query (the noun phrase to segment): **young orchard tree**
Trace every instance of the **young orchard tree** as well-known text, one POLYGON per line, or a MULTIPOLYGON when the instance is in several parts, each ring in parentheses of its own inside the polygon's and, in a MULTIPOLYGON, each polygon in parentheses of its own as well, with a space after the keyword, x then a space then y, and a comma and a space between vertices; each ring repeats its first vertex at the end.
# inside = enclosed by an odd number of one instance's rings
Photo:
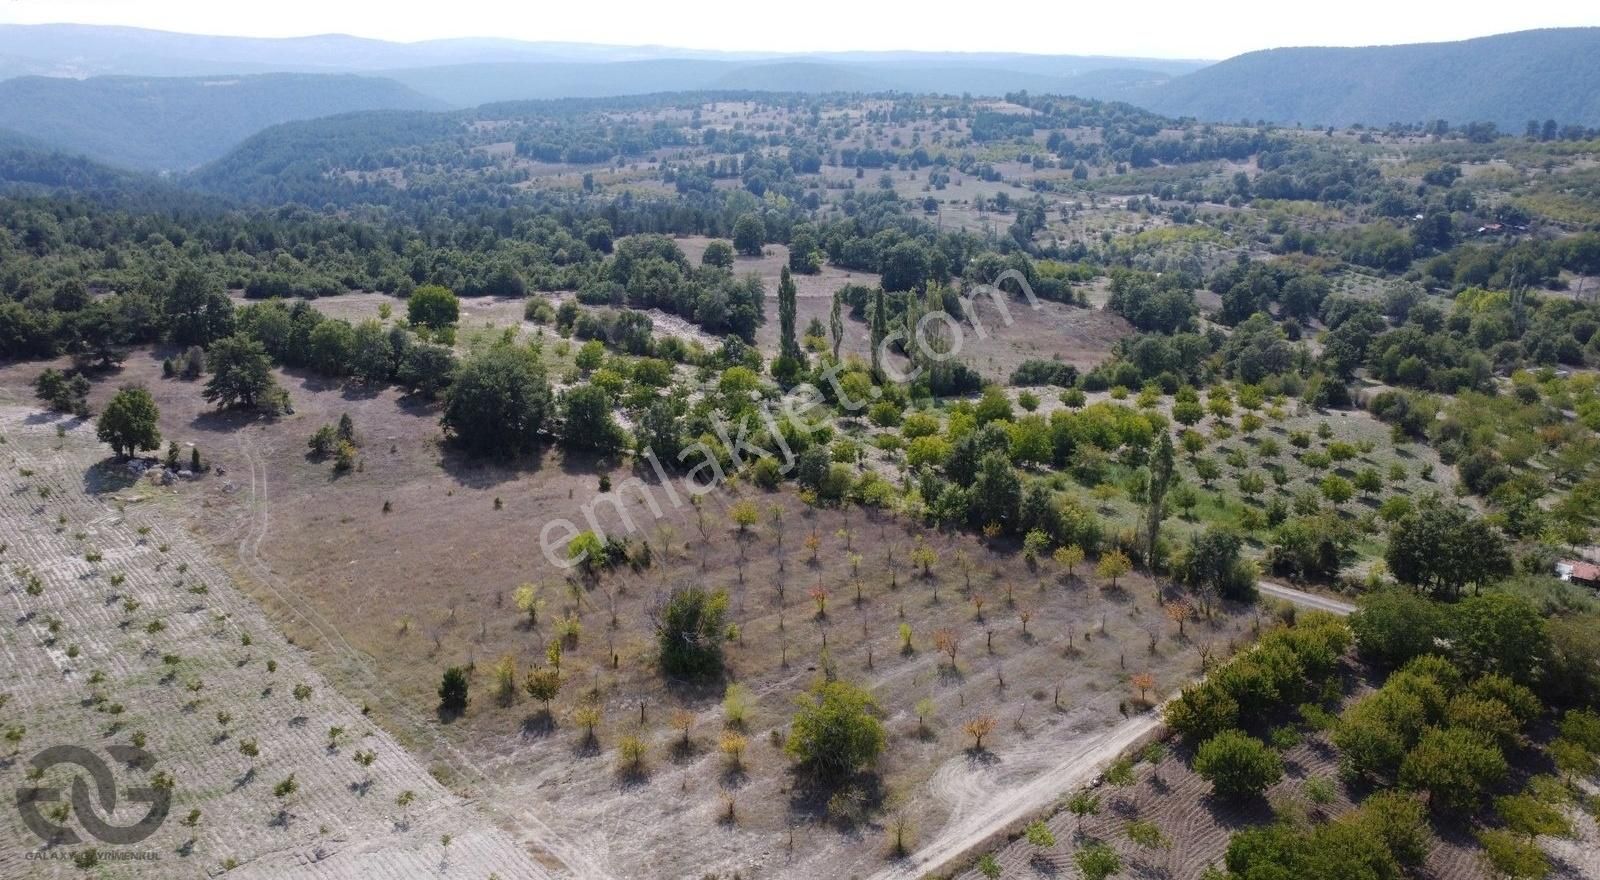
POLYGON ((742 769, 743 763, 742 757, 747 745, 747 740, 743 735, 735 731, 730 730, 723 732, 719 741, 719 750, 723 755, 728 764, 729 768, 736 771, 742 769))
POLYGON ((1085 880, 1105 880, 1121 870, 1121 860, 1114 849, 1102 842, 1095 842, 1077 851, 1074 855, 1074 862, 1085 880))
POLYGON ((524 689, 530 698, 537 700, 543 705, 545 711, 549 712, 549 705, 559 694, 562 682, 559 672, 543 667, 535 667, 529 671, 524 682, 524 689))
POLYGON ((1025 837, 1029 844, 1039 850, 1047 850, 1054 847, 1057 841, 1053 833, 1042 820, 1036 820, 1027 827, 1025 837))
POLYGON ((1164 607, 1164 612, 1168 619, 1177 624, 1178 628, 1178 635, 1181 639, 1185 634, 1185 622, 1193 616, 1193 607, 1187 601, 1179 600, 1167 603, 1164 607))
POLYGON ((584 730, 584 742, 591 743, 596 742, 597 730, 603 719, 602 709, 598 705, 591 703, 584 703, 573 710, 572 714, 573 722, 584 730))
POLYGON ((516 588, 513 595, 515 607, 523 614, 527 615, 529 627, 537 626, 538 621, 538 613, 544 601, 539 597, 540 585, 531 582, 523 584, 516 588))
POLYGON ((1069 581, 1074 577, 1074 570, 1077 565, 1082 563, 1085 555, 1083 549, 1077 545, 1073 544, 1057 548, 1053 553, 1052 557, 1057 566, 1062 569, 1069 581))
POLYGON ((1100 809, 1099 798, 1088 790, 1079 790, 1073 794, 1067 803, 1068 810, 1077 818, 1079 831, 1081 832, 1083 822, 1086 817, 1098 814, 1100 809))
POLYGON ((826 589, 819 584, 810 590, 809 595, 816 606, 816 618, 820 620, 827 617, 826 608, 829 595, 826 589))
POLYGON ((730 683, 726 688, 722 706, 725 726, 738 730, 746 727, 749 721, 752 699, 748 687, 739 683, 730 683))
POLYGON ((964 732, 974 740, 973 750, 981 753, 984 749, 983 744, 984 738, 990 735, 996 727, 996 720, 990 715, 980 715, 968 721, 964 728, 964 732))
MULTIPOLYGON (((957 656, 960 644, 960 637, 953 629, 942 628, 935 631, 933 638, 935 649, 941 653, 947 655, 952 669, 957 668, 957 656)), ((902 624, 902 632, 905 646, 910 647, 910 634, 909 625, 902 624)))
POLYGON ((1096 567, 1097 575, 1110 581, 1110 588, 1115 589, 1119 578, 1132 570, 1132 562, 1125 553, 1119 549, 1113 549, 1102 555, 1096 567))
POLYGON ((649 751, 649 744, 639 736, 630 734, 622 737, 618 742, 618 771, 626 775, 638 775, 644 772, 649 751))
POLYGON ((695 721, 695 713, 680 708, 673 711, 670 722, 672 727, 680 732, 679 748, 685 751, 691 749, 693 745, 690 734, 695 721))
POLYGON ((747 532, 750 526, 756 525, 760 518, 760 512, 756 505, 748 500, 741 500, 732 505, 730 512, 730 517, 741 535, 747 532))
POLYGON ((495 698, 497 703, 503 707, 510 706, 515 700, 515 673, 516 665, 514 656, 508 653, 502 656, 496 663, 494 668, 495 682, 495 698))
POLYGON ((1146 702, 1147 692, 1155 687, 1155 679, 1152 673, 1146 672, 1142 672, 1134 675, 1130 678, 1130 683, 1139 693, 1139 699, 1141 703, 1146 702))

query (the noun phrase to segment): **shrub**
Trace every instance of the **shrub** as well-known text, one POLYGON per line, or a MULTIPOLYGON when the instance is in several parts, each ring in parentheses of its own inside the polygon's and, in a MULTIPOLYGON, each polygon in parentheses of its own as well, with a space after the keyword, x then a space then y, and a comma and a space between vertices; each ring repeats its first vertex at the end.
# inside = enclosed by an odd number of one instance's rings
POLYGON ((710 592, 697 587, 676 589, 657 613, 656 630, 663 672, 669 676, 691 679, 711 678, 721 674, 723 667, 722 646, 726 629, 727 595, 722 592, 710 592))
POLYGON ((786 745, 787 751, 812 773, 826 781, 839 780, 875 762, 886 746, 886 733, 878 717, 879 709, 873 697, 863 689, 844 681, 824 681, 816 686, 802 702, 792 724, 792 734, 786 745))
POLYGON ((457 714, 464 712, 469 702, 469 682, 467 672, 463 667, 453 666, 444 671, 438 692, 441 711, 457 714))

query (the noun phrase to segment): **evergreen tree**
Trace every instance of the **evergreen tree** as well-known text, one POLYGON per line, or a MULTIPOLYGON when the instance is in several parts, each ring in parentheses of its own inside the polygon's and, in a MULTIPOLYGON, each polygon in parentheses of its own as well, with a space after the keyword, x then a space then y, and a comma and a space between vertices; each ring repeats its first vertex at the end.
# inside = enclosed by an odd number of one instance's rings
POLYGON ((842 315, 842 297, 836 291, 832 299, 829 322, 829 333, 832 343, 832 352, 834 359, 838 360, 845 330, 842 315))
POLYGON ((1145 563, 1153 573, 1156 564, 1158 539, 1161 522, 1164 516, 1164 498, 1171 484, 1174 471, 1174 449, 1169 431, 1162 430, 1155 454, 1150 463, 1150 478, 1148 488, 1147 534, 1148 546, 1145 563))
POLYGON ((888 332, 888 320, 885 294, 881 287, 875 290, 873 294, 871 322, 871 370, 875 380, 882 380, 882 369, 880 347, 888 332))
POLYGON ((786 264, 781 271, 778 292, 778 301, 780 332, 780 355, 801 362, 804 356, 796 338, 797 303, 797 290, 789 268, 786 264))

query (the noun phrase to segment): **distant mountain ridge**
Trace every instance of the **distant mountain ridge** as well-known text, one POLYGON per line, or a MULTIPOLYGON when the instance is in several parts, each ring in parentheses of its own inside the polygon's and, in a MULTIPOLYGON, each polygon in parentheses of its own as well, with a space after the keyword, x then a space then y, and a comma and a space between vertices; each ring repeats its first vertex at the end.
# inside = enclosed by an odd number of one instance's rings
POLYGON ((1224 122, 1264 120, 1282 124, 1329 125, 1493 121, 1504 131, 1519 132, 1530 119, 1600 127, 1600 27, 1535 30, 1456 42, 1349 48, 1287 48, 1253 52, 1217 63, 1090 56, 885 51, 788 54, 486 39, 454 39, 405 44, 340 35, 279 39, 198 36, 136 29, 69 25, 0 25, 0 75, 54 73, 0 80, 0 127, 112 165, 145 170, 182 170, 208 163, 268 126, 354 111, 468 108, 495 102, 573 97, 600 98, 671 91, 901 92, 995 96, 1018 91, 1124 101, 1169 116, 1224 122))
POLYGON ((368 72, 481 63, 617 62, 671 59, 727 62, 806 61, 852 65, 974 66, 1067 76, 1109 67, 1133 67, 1177 75, 1200 68, 1206 61, 989 52, 979 53, 897 51, 790 53, 749 51, 710 51, 658 46, 626 46, 565 42, 536 42, 494 38, 459 38, 400 43, 336 34, 289 38, 258 38, 195 35, 124 27, 61 24, 55 25, 0 25, 0 77, 22 75, 83 76, 104 75, 185 76, 259 72, 368 72))
POLYGON ((0 126, 63 149, 114 165, 143 170, 184 170, 215 159, 255 132, 280 123, 360 110, 393 109, 419 110, 442 109, 444 105, 391 80, 351 75, 264 74, 247 76, 175 77, 98 77, 82 80, 45 77, 23 77, 0 81, 0 126))
POLYGON ((1001 67, 920 65, 906 62, 857 64, 802 58, 749 61, 690 59, 654 59, 596 63, 574 62, 483 63, 385 71, 383 75, 444 103, 463 108, 504 101, 574 97, 610 97, 666 91, 747 90, 800 93, 892 91, 993 96, 1024 90, 1037 94, 1068 94, 1091 98, 1113 97, 1129 87, 1167 81, 1172 74, 1156 70, 1106 67, 1064 75, 1001 67))
POLYGON ((570 97, 598 98, 668 91, 755 90, 782 92, 893 91, 996 95, 1019 90, 1097 96, 1132 83, 1149 84, 1198 69, 1204 62, 1086 56, 891 51, 790 54, 766 52, 713 52, 650 46, 621 46, 483 38, 436 40, 405 44, 341 35, 279 39, 203 36, 130 28, 75 25, 0 25, 0 125, 109 164, 146 170, 184 170, 214 160, 251 135, 272 125, 359 110, 467 108, 493 102, 570 97), (218 103, 218 77, 238 79, 242 86, 218 103))
POLYGON ((1160 113, 1214 121, 1265 120, 1277 123, 1344 126, 1356 123, 1381 126, 1393 122, 1418 123, 1440 118, 1455 123, 1494 121, 1502 130, 1520 132, 1529 119, 1554 119, 1564 124, 1600 125, 1600 27, 1532 30, 1454 42, 1347 48, 1282 48, 1244 54, 1156 85, 1127 90, 1118 97, 1160 113))

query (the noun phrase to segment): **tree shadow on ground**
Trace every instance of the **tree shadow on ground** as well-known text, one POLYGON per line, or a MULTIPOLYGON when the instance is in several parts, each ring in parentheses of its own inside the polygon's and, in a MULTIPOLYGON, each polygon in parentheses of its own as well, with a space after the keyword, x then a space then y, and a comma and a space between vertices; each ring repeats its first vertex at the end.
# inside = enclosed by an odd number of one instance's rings
POLYGON ((738 765, 726 764, 719 778, 719 784, 724 790, 734 791, 744 787, 750 779, 749 774, 742 762, 738 765))
POLYGON ((553 735, 556 729, 555 717, 547 707, 530 714, 524 718, 520 726, 520 731, 523 738, 528 739, 543 739, 553 735))
POLYGON ((241 408, 211 409, 200 413, 191 420, 190 426, 196 430, 220 433, 233 433, 250 426, 276 422, 279 417, 278 413, 265 409, 241 408))
POLYGON ((860 840, 868 817, 882 809, 887 794, 881 778, 875 773, 859 772, 836 780, 818 778, 802 765, 789 770, 791 781, 789 805, 791 819, 809 823, 832 824, 842 834, 854 840, 860 840))
POLYGON ((651 777, 649 766, 642 761, 637 763, 618 768, 617 775, 621 788, 625 791, 629 791, 647 786, 651 777))
POLYGON ((470 452, 454 442, 447 441, 440 444, 439 467, 461 487, 476 489, 487 489, 515 481, 526 475, 536 473, 542 468, 543 450, 511 456, 486 456, 470 452))
POLYGON ((679 737, 672 742, 668 749, 669 759, 675 764, 681 765, 694 761, 704 750, 692 739, 686 739, 679 737))
POLYGON ((24 419, 24 424, 31 426, 56 423, 66 430, 70 430, 79 426, 88 421, 87 417, 78 416, 53 410, 43 410, 29 414, 24 419))
MULTIPOLYGON (((130 470, 129 465, 134 459, 121 459, 111 456, 87 468, 84 472, 82 483, 83 491, 90 496, 119 493, 135 486, 143 477, 143 472, 130 470)), ((142 458, 138 460, 155 464, 157 460, 153 458, 142 458)))
POLYGON ((970 768, 987 768, 999 765, 1002 761, 998 755, 986 748, 970 747, 962 751, 970 768))

